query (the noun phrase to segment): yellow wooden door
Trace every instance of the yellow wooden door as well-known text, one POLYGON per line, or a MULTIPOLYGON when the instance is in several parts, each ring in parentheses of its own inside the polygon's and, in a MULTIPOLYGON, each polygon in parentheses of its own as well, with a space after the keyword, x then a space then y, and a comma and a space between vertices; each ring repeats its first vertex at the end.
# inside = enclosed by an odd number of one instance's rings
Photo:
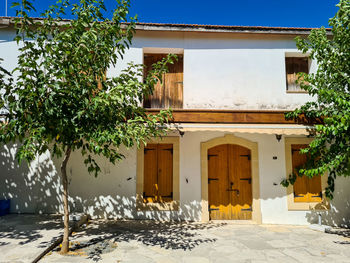
POLYGON ((235 220, 250 220, 252 217, 252 189, 251 166, 251 154, 250 150, 244 147, 237 145, 228 145, 228 161, 229 177, 231 188, 229 192, 230 196, 232 210, 232 214, 231 218, 235 220))
POLYGON ((226 144, 214 147, 208 150, 208 190, 210 219, 215 220, 228 220, 232 219, 237 220, 243 219, 247 220, 251 219, 252 211, 252 190, 251 167, 251 154, 249 149, 236 145, 226 144))
POLYGON ((227 158, 227 145, 220 145, 212 148, 208 150, 208 189, 209 207, 210 219, 215 220, 226 220, 231 219, 231 206, 229 198, 229 193, 227 190, 229 187, 228 179, 227 158))

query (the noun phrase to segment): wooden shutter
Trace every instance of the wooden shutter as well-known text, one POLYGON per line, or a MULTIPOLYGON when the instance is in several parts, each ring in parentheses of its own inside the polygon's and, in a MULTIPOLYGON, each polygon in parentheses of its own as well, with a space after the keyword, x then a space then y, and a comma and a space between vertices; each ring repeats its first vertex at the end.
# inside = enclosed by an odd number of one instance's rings
MULTIPOLYGON (((178 55, 178 61, 174 61, 174 64, 168 64, 168 73, 163 74, 163 83, 158 82, 154 87, 153 94, 144 99, 144 108, 182 108, 183 106, 183 55, 178 55)), ((146 66, 144 76, 146 76, 151 69, 153 64, 163 59, 168 54, 145 54, 144 59, 144 63, 146 66)))
MULTIPOLYGON (((322 198, 321 176, 314 176, 313 178, 309 178, 305 176, 300 177, 298 176, 293 186, 294 194, 294 202, 321 202, 322 198)), ((300 150, 308 146, 304 144, 295 144, 291 146, 292 150, 292 161, 293 171, 296 175, 299 169, 305 164, 307 160, 307 156, 304 154, 300 154, 300 150)))
POLYGON ((145 202, 167 202, 173 200, 173 144, 148 144, 144 149, 144 188, 143 193, 145 202))
POLYGON ((143 193, 144 197, 144 201, 149 202, 154 202, 156 201, 157 191, 157 175, 158 171, 157 164, 157 144, 148 144, 144 149, 144 188, 143 193))
POLYGON ((178 55, 178 61, 176 61, 172 64, 168 65, 169 72, 165 74, 165 79, 164 83, 165 87, 165 96, 164 107, 167 108, 171 107, 172 108, 182 108, 183 106, 183 56, 178 55))
POLYGON ((163 201, 169 201, 173 200, 173 145, 171 144, 159 144, 158 147, 158 195, 160 200, 163 201))
MULTIPOLYGON (((162 85, 158 80, 158 84, 154 85, 153 94, 149 95, 148 97, 144 99, 144 107, 147 108, 160 108, 164 107, 162 106, 164 98, 163 99, 164 93, 164 85, 162 85)), ((152 66, 155 62, 156 63, 164 58, 164 54, 145 54, 144 57, 144 63, 145 67, 144 76, 146 77, 149 71, 152 70, 152 66)), ((164 77, 163 75, 163 79, 164 81, 164 77)))
POLYGON ((308 183, 309 183, 308 187, 309 193, 309 202, 321 202, 322 200, 322 191, 321 180, 321 176, 315 176, 309 179, 308 177, 308 183))
POLYGON ((300 72, 308 73, 309 72, 308 59, 307 57, 287 57, 285 58, 286 70, 286 74, 287 90, 290 91, 301 91, 300 87, 296 82, 298 78, 297 74, 300 72))

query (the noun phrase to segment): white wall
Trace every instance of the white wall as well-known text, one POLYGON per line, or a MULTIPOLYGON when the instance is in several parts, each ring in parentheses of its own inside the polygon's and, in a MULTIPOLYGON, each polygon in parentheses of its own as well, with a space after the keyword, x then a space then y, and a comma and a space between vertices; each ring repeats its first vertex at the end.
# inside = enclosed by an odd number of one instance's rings
MULTIPOLYGON (((200 143, 214 138, 223 136, 224 132, 187 132, 180 140, 180 211, 168 212, 142 212, 136 211, 135 199, 136 193, 136 149, 122 150, 127 158, 115 165, 110 164, 102 158, 97 159, 102 168, 101 174, 96 178, 88 173, 78 152, 73 154, 68 164, 70 202, 71 212, 85 212, 95 217, 116 218, 127 218, 169 220, 201 220, 201 192, 200 143)), ((61 204, 61 190, 60 179, 57 174, 59 167, 58 161, 52 161, 48 155, 40 157, 40 162, 34 162, 29 169, 25 166, 17 166, 14 160, 14 149, 6 147, 0 153, 0 198, 12 198, 12 212, 49 213, 62 211, 61 204)), ((235 135, 258 143, 259 155, 259 167, 262 220, 264 224, 307 224, 317 222, 317 217, 315 213, 307 211, 287 211, 286 189, 279 184, 285 176, 285 163, 284 138, 279 143, 274 135, 252 134, 242 134, 236 133, 235 135), (272 159, 276 156, 277 160, 272 159)), ((331 203, 331 210, 322 213, 323 223, 333 225, 350 225, 350 178, 339 178, 336 182, 335 198, 331 203)))
MULTIPOLYGON (((304 94, 286 94, 284 60, 285 52, 296 52, 295 43, 292 36, 245 35, 241 34, 172 32, 138 32, 133 41, 133 46, 125 55, 125 59, 115 67, 111 67, 108 74, 113 77, 130 61, 142 64, 144 47, 184 49, 184 108, 244 109, 291 109, 310 99, 304 94)), ((181 204, 179 212, 136 212, 135 207, 136 183, 136 149, 124 150, 128 158, 114 166, 101 159, 102 173, 97 179, 88 174, 79 155, 74 153, 68 165, 70 181, 71 211, 86 211, 94 216, 134 218, 142 218, 200 220, 201 215, 200 168, 200 142, 224 135, 220 132, 187 132, 180 142, 180 200, 181 204)), ((59 164, 47 154, 42 156, 28 168, 24 165, 19 166, 14 159, 14 150, 9 146, 0 149, 0 198, 12 198, 12 212, 25 212, 48 213, 61 211, 61 190, 60 179, 57 174, 59 164)), ((259 164, 262 217, 264 223, 304 224, 314 220, 314 215, 308 212, 287 211, 286 190, 278 184, 285 175, 284 143, 276 141, 274 135, 236 134, 247 139, 258 142, 259 148, 259 164), (272 156, 277 156, 278 160, 273 160, 272 156)), ((337 196, 332 203, 332 209, 324 215, 324 222, 334 224, 349 224, 350 179, 338 179, 336 185, 337 196)), ((0 57, 5 59, 4 64, 6 68, 11 70, 16 66, 17 46, 13 40, 14 30, 0 29, 0 57)))
MULTIPOLYGON (((305 94, 294 94, 286 92, 285 60, 285 53, 298 52, 295 45, 294 36, 264 36, 253 35, 218 33, 160 32, 138 32, 134 38, 132 47, 123 59, 137 63, 143 63, 142 52, 143 48, 156 48, 183 49, 184 55, 184 108, 237 109, 293 109, 311 98, 305 94)), ((118 73, 123 64, 112 70, 110 74, 118 73)), ((310 71, 315 72, 316 66, 312 61, 310 71)))
MULTIPOLYGON (((185 32, 152 32, 138 31, 133 40, 132 46, 126 53, 123 60, 119 60, 116 67, 112 66, 108 72, 108 76, 115 76, 131 61, 138 63, 143 63, 143 48, 162 48, 183 50, 184 56, 184 108, 238 109, 292 109, 308 100, 309 96, 305 94, 298 94, 286 93, 285 68, 285 52, 297 52, 294 39, 295 36, 276 36, 265 34, 260 35, 244 34, 185 32)), ((16 64, 18 52, 16 43, 12 40, 14 36, 14 30, 6 29, 0 29, 0 55, 4 60, 5 67, 12 70, 16 64)), ((315 71, 316 65, 312 62, 311 71, 315 71)))

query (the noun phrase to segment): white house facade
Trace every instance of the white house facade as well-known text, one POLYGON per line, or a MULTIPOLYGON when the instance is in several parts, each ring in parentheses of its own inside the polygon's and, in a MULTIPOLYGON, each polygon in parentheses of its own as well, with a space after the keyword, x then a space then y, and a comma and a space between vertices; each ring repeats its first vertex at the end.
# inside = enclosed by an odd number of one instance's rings
MULTIPOLYGON (((153 96, 143 103, 152 112, 157 112, 159 108, 170 107, 174 109, 174 125, 168 135, 162 139, 155 139, 139 149, 121 149, 127 158, 114 165, 102 158, 98 159, 102 169, 101 174, 96 178, 88 173, 80 153, 74 153, 68 164, 70 211, 88 213, 93 217, 169 220, 205 221, 212 220, 248 220, 256 223, 273 224, 297 224, 301 225, 317 223, 320 217, 324 225, 350 226, 350 180, 340 177, 336 180, 334 200, 330 201, 325 198, 326 176, 312 179, 298 179, 294 186, 284 187, 279 184, 305 161, 298 151, 312 140, 309 124, 284 120, 284 113, 295 108, 312 99, 295 85, 295 72, 315 72, 317 65, 297 50, 294 38, 299 35, 306 36, 311 29, 299 28, 285 28, 151 24, 139 23, 131 47, 117 66, 108 69, 107 76, 115 76, 130 62, 148 64, 170 53, 178 54, 179 60, 170 69, 163 86, 158 85, 153 96)), ((16 145, 7 145, 0 150, 0 199, 11 199, 11 213, 56 213, 61 211, 61 187, 58 161, 51 158, 49 154, 39 156, 29 167, 25 164, 19 166, 14 158, 16 145)), ((0 55, 7 69, 15 68, 18 53, 13 26, 8 18, 0 18, 0 55)))

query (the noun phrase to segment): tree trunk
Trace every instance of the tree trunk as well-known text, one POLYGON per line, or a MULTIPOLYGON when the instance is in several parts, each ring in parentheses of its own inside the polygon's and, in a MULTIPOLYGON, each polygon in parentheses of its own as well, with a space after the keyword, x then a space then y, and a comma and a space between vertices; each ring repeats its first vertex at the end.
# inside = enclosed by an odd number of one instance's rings
POLYGON ((69 215, 68 194, 68 182, 66 170, 67 163, 70 156, 71 150, 71 148, 68 148, 65 153, 64 159, 61 165, 61 172, 63 188, 63 194, 64 214, 64 230, 62 246, 61 251, 62 254, 66 254, 69 250, 69 215))

